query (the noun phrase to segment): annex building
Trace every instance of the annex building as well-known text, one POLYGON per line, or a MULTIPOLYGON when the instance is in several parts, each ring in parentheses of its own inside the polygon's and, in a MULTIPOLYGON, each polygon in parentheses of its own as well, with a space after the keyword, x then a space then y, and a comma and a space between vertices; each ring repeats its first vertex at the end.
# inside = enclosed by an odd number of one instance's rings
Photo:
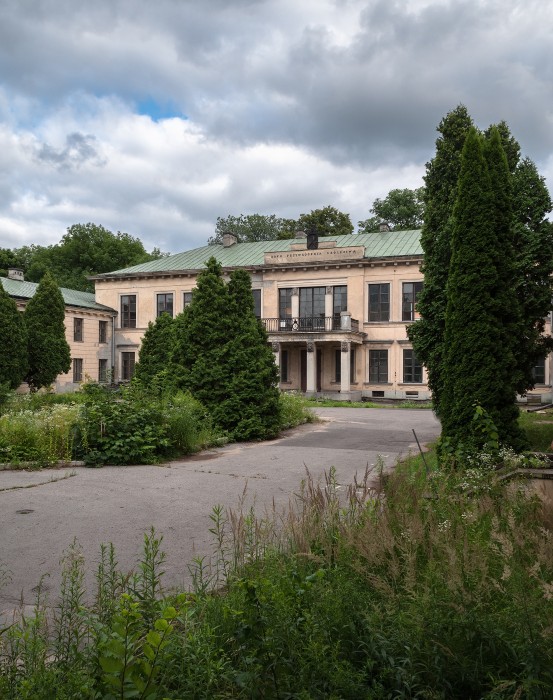
MULTIPOLYGON (((425 371, 418 360, 407 336, 407 328, 417 317, 415 305, 422 286, 420 230, 326 237, 308 241, 304 233, 291 240, 238 243, 233 234, 225 234, 222 245, 210 245, 95 277, 96 302, 101 309, 116 310, 110 353, 115 381, 126 381, 132 377, 142 338, 149 323, 162 313, 179 314, 191 300, 197 277, 212 255, 220 262, 226 275, 236 268, 246 269, 251 275, 256 314, 265 325, 280 374, 280 389, 304 392, 308 395, 347 400, 380 398, 422 400, 430 398, 425 371)), ((536 389, 531 396, 538 402, 551 402, 551 374, 548 360, 536 368, 536 389)))

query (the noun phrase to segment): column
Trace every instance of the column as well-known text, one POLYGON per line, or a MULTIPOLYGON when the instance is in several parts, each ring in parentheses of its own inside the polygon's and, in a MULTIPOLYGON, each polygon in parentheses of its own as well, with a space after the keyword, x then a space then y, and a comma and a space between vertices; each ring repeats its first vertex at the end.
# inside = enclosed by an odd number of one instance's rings
POLYGON ((306 383, 306 396, 314 396, 316 392, 316 358, 315 343, 311 341, 307 341, 306 383))
POLYGON ((341 342, 341 375, 340 394, 349 394, 351 389, 350 382, 350 348, 351 344, 348 342, 341 342))

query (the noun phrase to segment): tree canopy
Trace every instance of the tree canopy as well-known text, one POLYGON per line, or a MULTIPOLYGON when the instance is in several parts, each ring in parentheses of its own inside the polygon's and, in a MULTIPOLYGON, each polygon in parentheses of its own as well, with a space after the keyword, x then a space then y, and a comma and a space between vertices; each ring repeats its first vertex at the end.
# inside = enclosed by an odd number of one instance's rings
POLYGON ((421 228, 424 216, 424 188, 422 187, 414 190, 408 189, 392 189, 384 199, 376 198, 370 211, 374 216, 358 222, 358 233, 366 233, 379 231, 382 225, 388 225, 391 230, 412 230, 421 228))
POLYGON ((71 225, 58 244, 47 246, 31 245, 12 250, 6 249, 0 253, 0 262, 2 267, 15 266, 24 269, 26 280, 40 282, 46 271, 50 272, 59 286, 85 291, 94 291, 94 284, 88 280, 88 276, 109 272, 157 258, 163 255, 158 249, 154 249, 151 253, 147 253, 141 241, 127 233, 113 233, 99 224, 88 223, 71 225))
POLYGON ((208 239, 209 245, 222 243, 224 233, 229 232, 234 234, 240 242, 251 242, 291 238, 294 236, 296 221, 278 217, 274 214, 268 215, 255 214, 245 215, 241 214, 240 216, 229 215, 225 217, 218 217, 215 229, 215 235, 208 239))
POLYGON ((348 235, 353 233, 354 228, 349 215, 338 210, 330 205, 319 209, 312 210, 309 214, 301 214, 297 223, 297 230, 302 230, 306 232, 311 229, 315 229, 319 236, 325 236, 348 235))

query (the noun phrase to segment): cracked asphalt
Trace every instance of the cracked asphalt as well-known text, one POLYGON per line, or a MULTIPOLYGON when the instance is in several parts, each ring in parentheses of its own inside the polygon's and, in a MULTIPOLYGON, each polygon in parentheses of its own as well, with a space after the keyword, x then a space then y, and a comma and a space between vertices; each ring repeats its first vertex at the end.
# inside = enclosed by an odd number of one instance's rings
POLYGON ((246 507, 253 505, 260 510, 271 505, 284 506, 298 489, 307 469, 317 479, 332 467, 336 468, 339 482, 346 484, 381 457, 388 468, 392 468, 398 457, 418 450, 413 434, 414 428, 421 445, 433 440, 439 435, 439 423, 430 410, 416 409, 316 408, 321 422, 297 428, 270 442, 233 444, 161 465, 43 470, 30 472, 0 470, 0 565, 10 571, 10 579, 0 588, 0 613, 5 619, 21 600, 32 605, 36 587, 42 576, 44 588, 54 603, 59 589, 61 556, 76 538, 83 552, 87 567, 87 584, 91 587, 101 543, 114 543, 120 568, 127 571, 135 566, 141 551, 144 534, 152 525, 163 538, 163 548, 167 556, 163 580, 165 587, 186 586, 190 580, 188 566, 194 557, 208 556, 213 548, 210 516, 213 506, 237 507, 242 498, 246 507))

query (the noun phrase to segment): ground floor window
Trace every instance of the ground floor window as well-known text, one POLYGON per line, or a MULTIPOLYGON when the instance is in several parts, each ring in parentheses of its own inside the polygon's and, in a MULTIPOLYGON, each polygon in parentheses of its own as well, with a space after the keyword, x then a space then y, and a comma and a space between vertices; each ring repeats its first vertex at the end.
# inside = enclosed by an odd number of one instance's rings
POLYGON ((83 358, 72 358, 73 378, 73 382, 82 382, 83 378, 83 358))
POLYGON ((403 383, 422 383, 422 366, 416 357, 414 351, 411 349, 403 349, 403 383))
POLYGON ((356 377, 356 348, 352 345, 350 348, 350 383, 355 383, 356 377))
POLYGON ((388 383, 388 349, 377 349, 375 350, 369 350, 369 382, 374 383, 388 383))
POLYGON ((335 350, 335 382, 340 383, 341 381, 341 349, 339 348, 335 350))
POLYGON ((108 364, 108 359, 99 359, 98 374, 98 380, 101 384, 107 382, 108 364))
POLYGON ((533 368, 532 372, 534 383, 537 385, 541 384, 545 384, 545 358, 541 358, 538 362, 533 368))
POLYGON ((280 382, 287 382, 289 375, 289 350, 282 350, 280 354, 280 382))
POLYGON ((121 352, 122 358, 122 381, 129 381, 133 378, 135 363, 135 352, 121 352))

